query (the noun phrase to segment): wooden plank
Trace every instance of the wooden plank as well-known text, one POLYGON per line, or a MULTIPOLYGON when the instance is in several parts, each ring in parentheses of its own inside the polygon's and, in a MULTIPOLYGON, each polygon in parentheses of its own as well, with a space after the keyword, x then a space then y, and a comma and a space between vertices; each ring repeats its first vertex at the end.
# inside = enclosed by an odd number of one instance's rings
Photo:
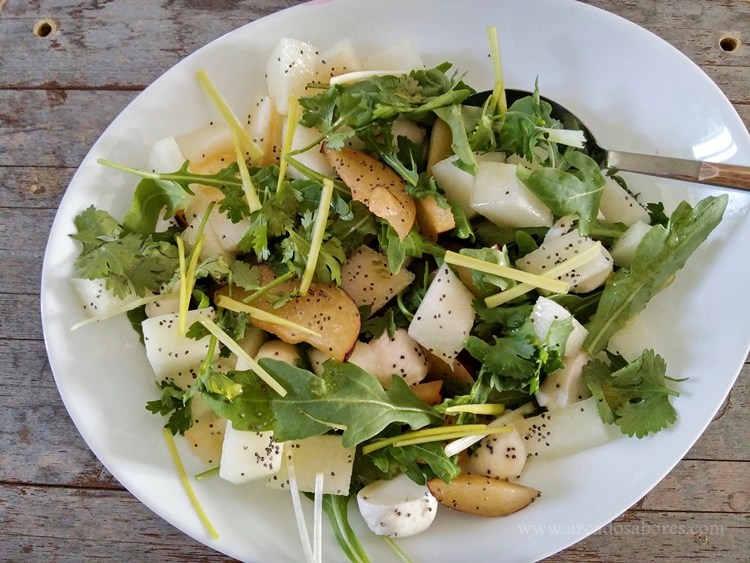
POLYGON ((0 166, 0 208, 39 208, 56 209, 75 171, 74 168, 0 166))
POLYGON ((124 491, 101 491, 0 485, 0 552, 7 563, 36 563, 42 561, 58 563, 76 563, 95 560, 109 562, 137 561, 141 563, 175 563, 189 561, 193 563, 228 563, 236 560, 220 554, 193 540, 161 519, 128 493, 124 491))
POLYGON ((21 340, 42 340, 41 324, 39 319, 40 303, 39 294, 18 294, 14 295, 0 294, 0 340, 6 339, 21 340))
MULTIPOLYGON (((38 294, 40 287, 41 266, 47 239, 56 211, 52 209, 5 208, 0 216, 0 262, 3 266, 3 275, 0 279, 0 293, 17 294, 38 294)), ((74 231, 73 224, 70 232, 74 231)))

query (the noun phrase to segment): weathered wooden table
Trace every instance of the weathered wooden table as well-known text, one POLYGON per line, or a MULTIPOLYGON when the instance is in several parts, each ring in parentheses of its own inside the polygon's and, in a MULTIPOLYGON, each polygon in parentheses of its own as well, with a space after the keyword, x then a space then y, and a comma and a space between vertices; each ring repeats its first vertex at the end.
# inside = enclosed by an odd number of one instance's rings
MULTIPOLYGON (((46 239, 60 199, 74 171, 99 134, 138 92, 186 55, 220 35, 257 18, 297 3, 291 0, 0 0, 0 313, 0 562, 173 562, 231 561, 181 534, 141 505, 108 474, 82 441, 61 403, 46 357, 39 318, 40 271, 46 239)), ((750 561, 750 366, 745 366, 728 400, 702 438, 660 485, 614 522, 629 524, 630 534, 614 526, 547 560, 557 562, 602 561, 750 561)), ((700 65, 727 95, 745 121, 750 124, 750 46, 742 46, 742 38, 750 39, 750 2, 733 0, 588 0, 592 4, 621 15, 666 39, 700 65)))

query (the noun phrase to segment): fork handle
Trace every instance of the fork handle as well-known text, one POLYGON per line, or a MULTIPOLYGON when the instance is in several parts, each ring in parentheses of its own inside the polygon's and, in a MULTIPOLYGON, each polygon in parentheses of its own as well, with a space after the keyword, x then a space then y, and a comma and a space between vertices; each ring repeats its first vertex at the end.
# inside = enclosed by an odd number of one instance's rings
POLYGON ((697 182, 714 185, 734 188, 746 190, 750 190, 750 167, 739 166, 735 165, 702 162, 699 169, 697 182))
POLYGON ((606 151, 604 164, 608 168, 615 168, 622 171, 638 173, 661 177, 750 191, 750 167, 706 162, 617 151, 606 151))

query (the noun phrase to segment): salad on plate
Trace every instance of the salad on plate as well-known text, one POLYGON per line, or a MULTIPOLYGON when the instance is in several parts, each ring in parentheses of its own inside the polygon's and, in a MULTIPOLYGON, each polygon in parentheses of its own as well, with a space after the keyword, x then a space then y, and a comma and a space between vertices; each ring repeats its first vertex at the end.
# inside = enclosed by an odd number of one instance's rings
POLYGON ((557 122, 538 90, 507 105, 495 29, 487 28, 496 86, 490 94, 478 94, 448 62, 428 70, 408 39, 362 59, 345 39, 325 51, 295 39, 283 39, 268 57, 265 88, 250 96, 248 114, 236 115, 202 69, 196 77, 222 117, 194 132, 156 142, 142 170, 102 159, 99 163, 139 176, 131 208, 121 220, 92 205, 76 216, 74 237, 81 245, 72 282, 87 317, 73 329, 125 313, 140 336, 155 376, 154 398, 145 408, 167 420, 164 431, 185 487, 210 534, 219 535, 201 508, 175 448, 173 435, 182 435, 207 468, 196 480, 220 478, 239 486, 255 481, 291 493, 306 562, 322 562, 322 514, 329 516, 338 543, 352 562, 370 561, 348 523, 347 508, 353 496, 370 531, 385 538, 401 559, 409 559, 392 540, 425 532, 443 508, 489 517, 507 516, 528 506, 544 492, 544 483, 518 483, 526 466, 535 460, 567 456, 623 436, 642 438, 675 423, 677 386, 658 351, 636 348, 632 335, 649 300, 667 288, 692 253, 721 221, 728 197, 708 197, 693 206, 683 202, 669 213, 660 202, 642 203, 615 170, 603 170, 586 154, 584 135, 557 122), (313 539, 308 534, 300 492, 314 501, 313 539))

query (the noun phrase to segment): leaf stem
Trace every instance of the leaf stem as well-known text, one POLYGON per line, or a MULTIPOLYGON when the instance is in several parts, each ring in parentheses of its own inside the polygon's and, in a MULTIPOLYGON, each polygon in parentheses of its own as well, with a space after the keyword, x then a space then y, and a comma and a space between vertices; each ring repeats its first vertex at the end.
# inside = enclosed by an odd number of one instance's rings
POLYGON ((259 289, 249 296, 242 301, 247 304, 255 300, 277 286, 294 277, 296 275, 291 271, 276 278, 264 286, 259 289))
POLYGON ((310 250, 300 287, 300 295, 307 295, 317 267, 317 263, 327 224, 328 216, 333 190, 333 183, 329 178, 323 181, 323 188, 317 212, 311 243, 310 250))
POLYGON ((409 557, 404 553, 390 537, 386 536, 382 536, 386 542, 401 560, 405 563, 413 563, 409 557))
POLYGON ((397 304, 400 310, 409 321, 410 321, 414 318, 414 314, 410 312, 403 302, 403 291, 397 295, 397 304))
POLYGON ((219 474, 220 470, 220 466, 216 467, 208 470, 198 474, 193 477, 198 481, 211 476, 219 474))
POLYGON ((259 321, 266 322, 286 327, 303 332, 316 337, 321 335, 310 328, 305 327, 283 318, 265 311, 235 300, 223 295, 219 295, 216 299, 216 305, 235 312, 243 312, 248 314, 253 318, 259 321))

